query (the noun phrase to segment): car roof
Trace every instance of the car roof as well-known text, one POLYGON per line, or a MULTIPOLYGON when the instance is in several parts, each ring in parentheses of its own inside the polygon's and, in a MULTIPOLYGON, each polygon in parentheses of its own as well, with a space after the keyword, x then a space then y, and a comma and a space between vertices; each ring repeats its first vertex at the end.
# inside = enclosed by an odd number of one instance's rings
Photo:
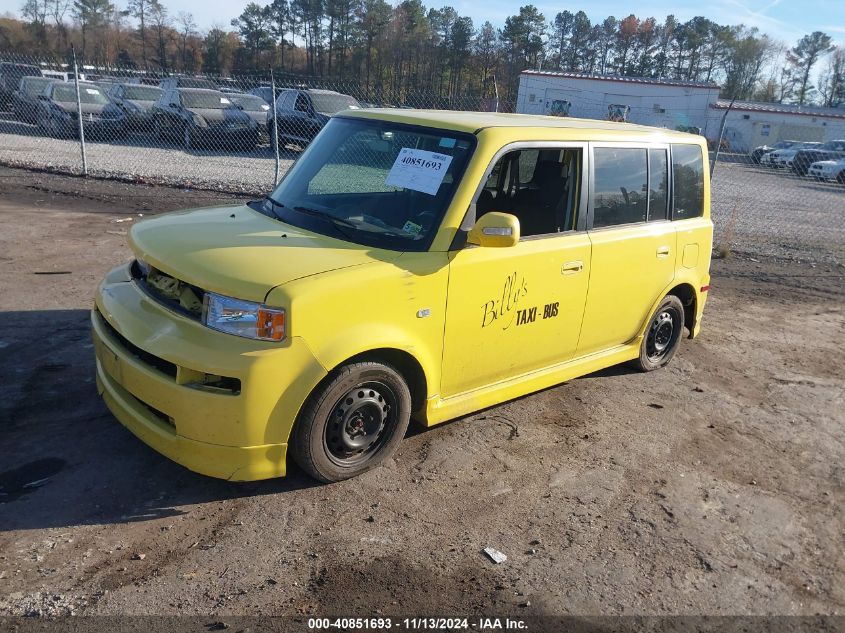
POLYGON ((627 123, 619 123, 601 120, 521 114, 413 109, 379 108, 350 110, 334 115, 340 117, 388 120, 393 122, 442 128, 471 133, 475 133, 486 128, 509 128, 514 130, 525 128, 536 128, 566 130, 595 130, 619 132, 635 132, 641 135, 651 135, 676 138, 686 140, 695 139, 698 145, 704 142, 702 136, 666 129, 627 123))
POLYGON ((181 93, 202 93, 225 94, 220 91, 216 89, 204 88, 180 87, 175 89, 181 93))
POLYGON ((113 85, 127 87, 142 87, 155 89, 163 91, 161 87, 156 85, 144 84, 133 82, 117 82, 113 85))

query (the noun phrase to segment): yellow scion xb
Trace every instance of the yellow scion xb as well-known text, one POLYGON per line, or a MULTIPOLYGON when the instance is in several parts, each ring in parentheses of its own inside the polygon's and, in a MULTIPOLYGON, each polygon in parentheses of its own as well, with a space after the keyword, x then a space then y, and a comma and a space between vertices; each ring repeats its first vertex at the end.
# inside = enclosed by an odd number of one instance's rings
POLYGON ((625 361, 646 372, 668 364, 684 335, 697 336, 708 289, 712 231, 706 144, 700 136, 619 123, 535 116, 436 111, 358 110, 333 117, 267 198, 247 204, 171 213, 137 223, 129 234, 134 260, 109 272, 99 287, 92 315, 98 389, 110 410, 138 439, 195 472, 236 481, 285 476, 288 453, 309 475, 326 482, 342 480, 373 468, 396 450, 412 417, 427 427, 625 361))

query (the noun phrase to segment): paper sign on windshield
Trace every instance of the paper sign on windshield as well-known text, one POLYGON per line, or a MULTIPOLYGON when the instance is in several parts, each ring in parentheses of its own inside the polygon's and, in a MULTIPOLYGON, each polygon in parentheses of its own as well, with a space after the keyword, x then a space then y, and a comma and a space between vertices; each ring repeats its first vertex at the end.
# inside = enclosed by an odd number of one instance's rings
POLYGON ((452 160, 452 156, 411 148, 402 148, 387 177, 386 184, 422 192, 431 195, 436 194, 452 160))
POLYGON ((99 93, 100 92, 96 89, 87 88, 85 89, 87 93, 87 94, 94 95, 98 95, 99 93))

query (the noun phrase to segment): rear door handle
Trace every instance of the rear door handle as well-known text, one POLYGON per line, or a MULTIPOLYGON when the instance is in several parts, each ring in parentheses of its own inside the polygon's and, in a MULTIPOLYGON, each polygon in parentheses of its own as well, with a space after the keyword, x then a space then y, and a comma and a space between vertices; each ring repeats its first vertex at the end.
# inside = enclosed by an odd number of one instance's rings
POLYGON ((573 261, 566 262, 562 265, 561 270, 561 274, 567 275, 568 274, 575 274, 579 272, 583 269, 583 261, 577 260, 573 261))
POLYGON ((657 248, 656 255, 658 257, 667 257, 670 253, 670 248, 667 246, 662 246, 657 248))

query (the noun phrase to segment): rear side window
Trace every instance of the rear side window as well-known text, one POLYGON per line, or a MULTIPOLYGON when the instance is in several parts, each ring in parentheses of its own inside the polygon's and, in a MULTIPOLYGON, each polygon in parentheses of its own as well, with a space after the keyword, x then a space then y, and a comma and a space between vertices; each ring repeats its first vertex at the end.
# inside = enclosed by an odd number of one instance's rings
POLYGON ((624 148, 596 147, 594 151, 594 190, 593 194, 594 208, 593 227, 598 228, 646 221, 648 208, 648 151, 643 148, 624 148))
POLYGON ((678 220, 703 216, 704 202, 704 183, 703 160, 701 149, 698 145, 672 144, 673 191, 673 219, 678 220))

